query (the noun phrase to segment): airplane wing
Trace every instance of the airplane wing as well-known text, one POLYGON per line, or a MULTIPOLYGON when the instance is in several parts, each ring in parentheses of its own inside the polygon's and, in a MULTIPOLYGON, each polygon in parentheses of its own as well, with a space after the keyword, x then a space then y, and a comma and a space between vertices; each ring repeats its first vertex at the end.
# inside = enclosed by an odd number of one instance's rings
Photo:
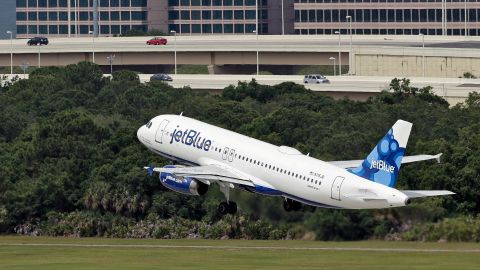
MULTIPOLYGON (((440 154, 434 155, 424 155, 426 154, 411 156, 404 156, 401 163, 403 164, 405 163, 409 163, 428 160, 436 159, 438 163, 439 161, 440 163, 440 158, 442 154, 441 152, 440 154)), ((345 161, 329 161, 330 164, 346 169, 356 168, 362 164, 363 160, 347 160, 345 161)))
POLYGON ((153 168, 145 167, 145 169, 150 170, 149 173, 154 171, 161 173, 170 173, 177 177, 184 178, 189 177, 194 178, 204 183, 209 185, 214 182, 225 182, 242 185, 248 186, 255 187, 252 181, 249 177, 238 172, 225 166, 222 166, 218 164, 211 164, 211 165, 184 167, 162 168, 153 168))
POLYGON ((456 193, 446 190, 399 190, 410 198, 419 198, 423 197, 438 196, 453 195, 456 193))

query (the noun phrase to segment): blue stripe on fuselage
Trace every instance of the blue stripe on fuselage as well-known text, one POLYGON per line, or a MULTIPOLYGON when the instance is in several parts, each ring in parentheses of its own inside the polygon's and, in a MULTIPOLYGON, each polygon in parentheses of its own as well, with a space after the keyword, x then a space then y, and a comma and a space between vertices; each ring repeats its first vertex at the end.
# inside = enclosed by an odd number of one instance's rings
MULTIPOLYGON (((319 203, 301 198, 281 191, 273 189, 258 185, 256 185, 256 188, 260 189, 267 193, 271 193, 268 195, 274 195, 278 196, 280 195, 300 202, 305 204, 324 208, 341 209, 341 207, 338 207, 325 204, 319 203)), ((167 154, 157 150, 150 148, 151 151, 166 158, 184 163, 185 164, 193 166, 199 166, 199 164, 167 154)))

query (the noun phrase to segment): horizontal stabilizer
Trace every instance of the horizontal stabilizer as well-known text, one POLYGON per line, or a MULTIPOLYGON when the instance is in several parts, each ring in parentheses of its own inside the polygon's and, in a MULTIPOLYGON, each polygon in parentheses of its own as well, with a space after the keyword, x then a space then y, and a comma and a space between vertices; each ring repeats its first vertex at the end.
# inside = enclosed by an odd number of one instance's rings
MULTIPOLYGON (((401 162, 401 164, 410 163, 435 159, 436 161, 440 163, 440 158, 442 155, 442 153, 435 155, 429 155, 425 154, 410 156, 404 156, 401 162)), ((335 165, 335 166, 343 168, 348 169, 354 168, 361 165, 363 161, 364 160, 345 160, 343 161, 328 161, 328 163, 335 165)))
POLYGON ((429 160, 435 159, 439 164, 440 162, 440 158, 442 155, 442 153, 435 155, 424 155, 426 154, 411 156, 404 156, 402 160, 402 164, 406 163, 410 163, 415 162, 429 160))
POLYGON ((456 193, 446 190, 401 190, 401 192, 408 196, 410 198, 419 198, 423 197, 438 196, 453 195, 456 193))

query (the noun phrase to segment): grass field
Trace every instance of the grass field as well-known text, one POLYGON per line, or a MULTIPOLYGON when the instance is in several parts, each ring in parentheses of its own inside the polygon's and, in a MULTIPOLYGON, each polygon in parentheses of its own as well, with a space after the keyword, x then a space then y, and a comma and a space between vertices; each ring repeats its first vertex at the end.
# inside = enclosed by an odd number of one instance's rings
POLYGON ((141 240, 84 238, 80 239, 60 238, 42 238, 2 236, 0 240, 0 269, 139 269, 240 269, 244 270, 259 269, 380 269, 471 269, 480 270, 480 245, 469 243, 421 243, 399 242, 326 242, 296 241, 252 241, 230 240, 221 241, 199 240, 141 240))

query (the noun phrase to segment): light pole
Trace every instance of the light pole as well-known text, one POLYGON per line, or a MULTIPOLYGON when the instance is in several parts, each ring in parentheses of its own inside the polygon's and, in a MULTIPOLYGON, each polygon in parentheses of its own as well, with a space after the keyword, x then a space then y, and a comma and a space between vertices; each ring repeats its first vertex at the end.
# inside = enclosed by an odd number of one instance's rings
POLYGON ((341 77, 342 73, 342 69, 341 54, 341 35, 340 31, 335 31, 334 33, 338 35, 338 51, 339 67, 339 74, 341 77))
POLYGON ((107 57, 107 59, 110 65, 110 73, 112 76, 113 72, 113 63, 115 58, 115 54, 112 55, 111 53, 110 56, 107 57))
POLYGON ((87 32, 92 35, 92 62, 95 63, 95 38, 94 31, 89 30, 91 31, 87 32))
POLYGON ((464 24, 465 30, 465 39, 468 36, 467 31, 467 0, 465 0, 464 3, 465 4, 464 11, 464 16, 465 26, 464 24))
POLYGON ((258 32, 257 30, 253 30, 253 33, 257 34, 256 35, 256 73, 258 77, 259 74, 259 54, 258 37, 258 32))
POLYGON ((256 21, 256 25, 255 28, 256 32, 255 32, 258 36, 258 19, 259 21, 258 12, 258 8, 259 8, 258 4, 258 0, 255 0, 256 14, 255 12, 256 16, 255 14, 256 18, 255 17, 256 21))
POLYGON ((333 66, 334 76, 336 76, 336 72, 335 65, 336 67, 336 63, 335 59, 336 61, 335 57, 330 57, 329 60, 333 60, 333 66))
POLYGON ((424 78, 425 76, 425 43, 424 39, 425 35, 422 33, 421 33, 418 35, 422 37, 422 72, 424 78))
POLYGON ((38 68, 42 67, 41 66, 41 48, 42 44, 38 44, 38 68))
POLYGON ((281 15, 282 21, 282 35, 285 35, 285 27, 284 12, 284 0, 282 0, 281 3, 281 7, 282 17, 281 15))
POLYGON ((177 32, 174 30, 172 30, 169 32, 174 34, 174 71, 176 75, 177 73, 177 47, 176 49, 177 45, 177 40, 176 36, 177 32))
POLYGON ((10 63, 11 71, 11 75, 13 75, 13 35, 12 31, 9 30, 5 33, 10 34, 10 63))
POLYGON ((352 73, 353 58, 352 53, 352 16, 348 15, 350 16, 346 16, 346 18, 349 22, 349 27, 350 43, 349 60, 349 75, 353 74, 352 73))

